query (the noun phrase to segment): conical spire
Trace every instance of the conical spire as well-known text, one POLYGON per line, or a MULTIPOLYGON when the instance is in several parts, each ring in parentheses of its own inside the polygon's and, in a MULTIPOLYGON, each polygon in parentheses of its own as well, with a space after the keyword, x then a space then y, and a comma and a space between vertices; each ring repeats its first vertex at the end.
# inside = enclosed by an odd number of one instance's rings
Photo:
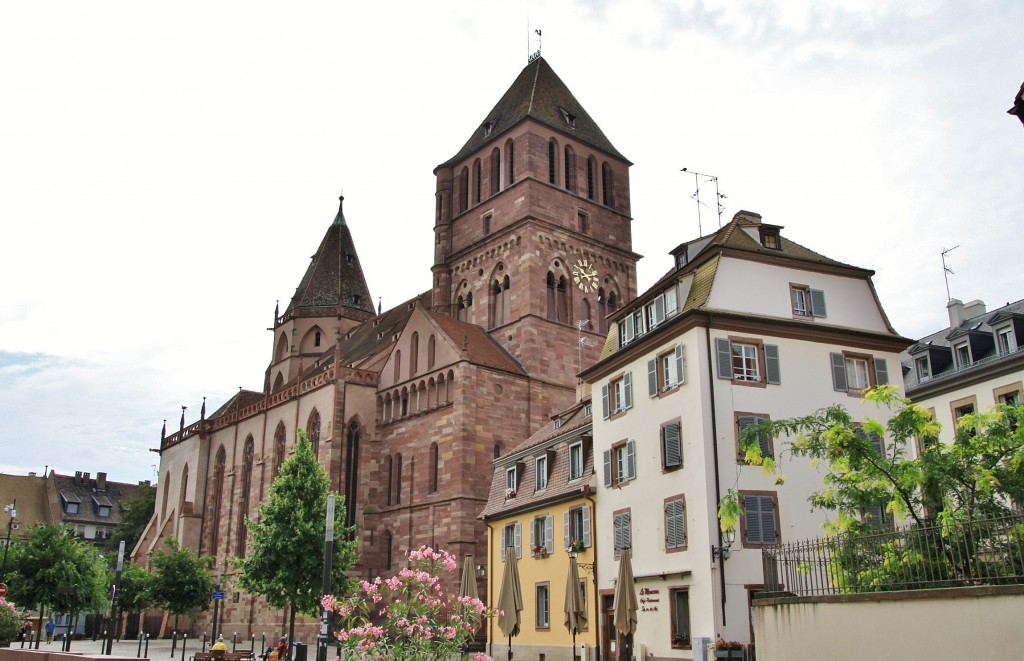
POLYGON ((343 206, 344 196, 340 194, 339 199, 339 206, 338 211, 334 220, 333 224, 338 225, 342 225, 346 224, 343 212, 343 206))

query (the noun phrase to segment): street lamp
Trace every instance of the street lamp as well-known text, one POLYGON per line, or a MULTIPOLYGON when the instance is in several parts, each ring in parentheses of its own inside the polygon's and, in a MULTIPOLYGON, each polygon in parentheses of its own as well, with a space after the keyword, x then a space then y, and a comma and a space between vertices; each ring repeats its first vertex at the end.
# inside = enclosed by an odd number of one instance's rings
POLYGON ((6 568, 8 553, 11 541, 13 525, 16 515, 16 498, 12 503, 5 506, 3 510, 5 513, 9 513, 9 521, 7 525, 7 534, 3 558, 2 566, 0 566, 0 582, 6 579, 6 568))
POLYGON ((118 605, 118 593, 122 570, 125 548, 125 541, 121 540, 119 544, 115 571, 115 575, 112 592, 110 611, 110 625, 107 632, 107 638, 104 642, 104 649, 103 654, 108 655, 112 655, 112 646, 114 635, 114 629, 120 623, 115 619, 118 605))
MULTIPOLYGON (((324 562, 322 580, 322 592, 324 596, 331 593, 331 581, 335 510, 335 494, 331 493, 327 499, 327 507, 325 526, 324 562)), ((326 661, 329 641, 330 612, 326 606, 322 610, 321 628, 318 638, 317 661, 326 661)))
POLYGON ((734 529, 731 528, 722 532, 721 542, 723 546, 719 547, 712 545, 712 553, 713 559, 721 558, 723 561, 729 558, 731 554, 730 551, 732 545, 735 541, 736 534, 734 529))

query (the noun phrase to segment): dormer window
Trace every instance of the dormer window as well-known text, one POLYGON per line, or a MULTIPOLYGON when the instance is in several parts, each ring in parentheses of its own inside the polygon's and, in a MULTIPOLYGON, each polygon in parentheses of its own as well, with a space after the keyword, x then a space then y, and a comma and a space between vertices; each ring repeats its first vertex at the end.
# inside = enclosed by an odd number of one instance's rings
POLYGON ((1012 327, 1008 326, 1002 328, 996 329, 996 341, 999 355, 1005 355, 1014 352, 1016 349, 1012 327))
POLYGON ((554 429, 558 429, 562 426, 563 422, 561 417, 554 419, 554 429))
POLYGON ((928 355, 915 359, 915 367, 918 381, 923 382, 931 377, 931 372, 928 355))
POLYGON ((79 514, 79 502, 67 502, 65 505, 65 513, 70 514, 79 514))
POLYGON ((506 497, 514 497, 517 486, 517 472, 515 467, 506 468, 506 497))
POLYGON ((966 342, 955 346, 954 351, 958 370, 959 369, 963 369, 971 365, 972 362, 969 344, 966 342))
POLYGON ((361 304, 361 295, 357 294, 353 294, 353 304, 357 306, 361 304))
POLYGON ((98 516, 105 518, 110 516, 111 508, 108 506, 100 506, 98 509, 98 516))
POLYGON ((345 258, 346 258, 346 262, 350 264, 354 262, 354 257, 351 253, 346 253, 345 258))
POLYGON ((493 130, 494 126, 494 122, 488 121, 483 126, 484 136, 490 136, 493 130))
POLYGON ((765 248, 777 250, 781 250, 780 238, 778 232, 773 230, 761 230, 761 243, 765 248))
POLYGON ((560 111, 566 124, 570 128, 575 128, 575 124, 576 116, 570 113, 563 108, 559 108, 560 111))
POLYGON ((681 268, 688 263, 688 246, 683 246, 680 250, 676 256, 676 267, 681 268))

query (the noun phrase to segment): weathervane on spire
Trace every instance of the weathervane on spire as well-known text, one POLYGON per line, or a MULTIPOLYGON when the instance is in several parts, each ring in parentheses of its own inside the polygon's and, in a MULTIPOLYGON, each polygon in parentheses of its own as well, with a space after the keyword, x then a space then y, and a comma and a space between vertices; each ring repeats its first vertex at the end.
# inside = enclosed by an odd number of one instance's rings
POLYGON ((542 30, 536 28, 533 32, 537 35, 537 49, 528 56, 528 63, 532 62, 541 57, 542 41, 542 30))

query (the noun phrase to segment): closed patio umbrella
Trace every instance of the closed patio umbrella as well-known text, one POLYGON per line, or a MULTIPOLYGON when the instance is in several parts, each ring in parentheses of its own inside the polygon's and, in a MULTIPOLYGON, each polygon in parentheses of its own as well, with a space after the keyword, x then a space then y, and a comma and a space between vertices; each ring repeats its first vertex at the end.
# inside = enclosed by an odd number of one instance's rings
POLYGON ((505 552, 505 567, 499 596, 498 607, 500 612, 498 616, 498 625, 502 632, 509 640, 509 646, 508 659, 512 660, 511 638, 520 632, 520 613, 523 608, 523 604, 515 546, 509 546, 505 552))
POLYGON ((587 626, 588 621, 587 608, 583 598, 579 576, 576 553, 570 553, 570 559, 566 586, 565 609, 565 625, 572 632, 573 660, 577 659, 575 642, 577 630, 587 626))
POLYGON ((461 575, 459 596, 464 597, 479 598, 475 573, 474 554, 465 554, 463 570, 461 575))
POLYGON ((620 658, 629 659, 632 654, 632 634, 636 631, 638 606, 631 563, 631 553, 629 548, 622 548, 620 555, 620 562, 618 576, 615 589, 613 610, 614 616, 614 626, 616 630, 623 638, 625 642, 623 646, 624 654, 620 653, 620 658))

